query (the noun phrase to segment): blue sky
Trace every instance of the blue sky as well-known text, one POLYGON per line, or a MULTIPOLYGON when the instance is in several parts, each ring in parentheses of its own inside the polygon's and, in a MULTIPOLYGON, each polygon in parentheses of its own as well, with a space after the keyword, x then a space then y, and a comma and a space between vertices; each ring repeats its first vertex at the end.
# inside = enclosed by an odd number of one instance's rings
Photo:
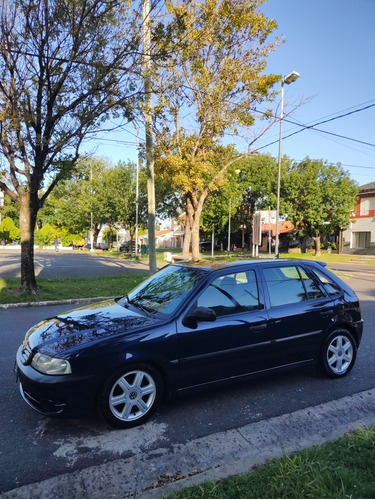
MULTIPOLYGON (((294 121, 309 125, 328 118, 344 114, 368 106, 374 105, 367 109, 319 126, 320 129, 375 145, 375 0, 268 0, 262 7, 263 12, 277 21, 280 35, 284 35, 286 41, 268 58, 268 71, 284 75, 296 70, 301 76, 296 82, 285 86, 285 102, 294 102, 301 98, 312 98, 288 118, 294 121)), ((282 152, 293 159, 300 160, 308 156, 313 159, 322 159, 334 163, 341 162, 352 178, 360 185, 375 181, 375 146, 369 146, 322 133, 307 130, 282 141, 282 152)), ((299 128, 284 122, 283 129, 283 137, 299 128)), ((275 128, 265 140, 263 145, 278 138, 278 132, 275 128)), ((278 155, 278 143, 266 149, 273 155, 278 155)))
MULTIPOLYGON (((308 129, 282 141, 282 153, 297 161, 307 157, 324 160, 333 163, 340 162, 354 180, 360 185, 375 181, 375 0, 268 0, 262 7, 263 13, 277 21, 279 27, 277 35, 285 37, 285 42, 269 56, 267 72, 286 75, 292 71, 300 72, 300 78, 291 85, 285 85, 285 113, 300 99, 307 99, 306 103, 294 112, 288 119, 306 125, 312 124, 370 106, 364 110, 319 126, 323 130, 371 144, 367 145, 308 129)), ((107 140, 97 140, 90 143, 97 148, 94 153, 106 156, 113 161, 135 159, 135 131, 130 128, 128 132, 99 135, 107 140), (129 143, 108 142, 109 138, 120 139, 129 143)), ((261 147, 278 140, 279 130, 277 124, 256 146, 261 147)), ((301 128, 284 122, 283 137, 301 128)), ((260 150, 278 156, 278 142, 260 150)))

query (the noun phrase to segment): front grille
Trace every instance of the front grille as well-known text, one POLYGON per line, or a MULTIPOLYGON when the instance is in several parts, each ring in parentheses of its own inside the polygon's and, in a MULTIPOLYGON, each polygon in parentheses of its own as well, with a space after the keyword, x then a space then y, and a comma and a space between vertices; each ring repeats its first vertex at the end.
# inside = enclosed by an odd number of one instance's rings
POLYGON ((23 344, 21 350, 20 356, 23 364, 24 365, 30 364, 32 355, 32 352, 28 345, 29 344, 23 344))

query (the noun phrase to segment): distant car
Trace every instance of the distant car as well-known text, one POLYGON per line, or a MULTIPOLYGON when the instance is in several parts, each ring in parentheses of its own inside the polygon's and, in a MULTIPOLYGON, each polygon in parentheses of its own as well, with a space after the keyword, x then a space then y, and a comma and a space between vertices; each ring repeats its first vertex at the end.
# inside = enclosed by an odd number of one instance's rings
MULTIPOLYGON (((133 251, 131 252, 135 252, 136 245, 134 240, 131 246, 130 241, 126 241, 119 246, 119 251, 128 252, 133 251)), ((140 245, 138 245, 138 252, 140 252, 140 245)))
MULTIPOLYGON (((105 242, 100 242, 99 244, 98 242, 94 248, 97 249, 108 250, 108 244, 105 242)), ((91 243, 87 243, 84 247, 86 249, 91 249, 91 243)))
MULTIPOLYGON (((212 249, 212 241, 204 241, 199 243, 200 252, 210 252, 212 249)), ((214 250, 220 250, 221 247, 220 244, 214 244, 214 250)))
POLYGON ((206 265, 170 264, 149 278, 127 296, 74 310, 43 321, 30 329, 17 353, 16 366, 22 396, 31 407, 45 415, 78 416, 96 409, 111 426, 125 428, 140 424, 150 417, 165 396, 186 393, 192 390, 240 382, 251 377, 308 365, 316 365, 329 377, 343 378, 353 368, 362 336, 363 324, 358 298, 351 288, 319 263, 311 261, 265 260, 206 265))
POLYGON ((99 242, 101 243, 97 243, 96 246, 97 249, 105 250, 109 250, 107 249, 109 248, 107 243, 105 242, 99 242))

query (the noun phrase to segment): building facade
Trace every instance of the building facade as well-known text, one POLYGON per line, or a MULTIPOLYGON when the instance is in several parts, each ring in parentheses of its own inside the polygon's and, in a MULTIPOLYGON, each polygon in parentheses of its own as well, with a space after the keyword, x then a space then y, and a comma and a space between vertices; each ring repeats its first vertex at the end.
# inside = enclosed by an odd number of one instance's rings
POLYGON ((352 220, 349 227, 342 232, 342 253, 352 254, 375 255, 375 181, 374 182, 361 186, 357 201, 355 212, 351 218, 352 220))

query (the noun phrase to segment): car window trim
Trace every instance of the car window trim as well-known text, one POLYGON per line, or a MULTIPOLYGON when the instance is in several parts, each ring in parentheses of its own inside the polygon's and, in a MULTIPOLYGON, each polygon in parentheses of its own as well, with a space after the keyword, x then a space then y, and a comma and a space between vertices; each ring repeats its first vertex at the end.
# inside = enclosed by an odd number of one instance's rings
POLYGON ((319 281, 319 284, 321 288, 323 288, 325 295, 330 298, 339 297, 344 293, 344 291, 341 285, 334 280, 336 279, 332 279, 332 277, 328 275, 324 272, 325 270, 323 267, 322 271, 320 268, 316 270, 312 268, 312 273, 317 281, 319 281), (340 291, 339 293, 331 294, 330 295, 324 286, 324 285, 317 274, 318 272, 322 272, 321 273, 327 280, 329 282, 334 281, 335 285, 339 287, 340 291))
MULTIPOLYGON (((306 266, 304 266, 302 262, 300 265, 299 263, 299 265, 313 281, 318 287, 321 292, 323 293, 324 297, 320 297, 323 298, 331 298, 331 297, 327 292, 322 283, 318 278, 318 276, 313 272, 315 268, 310 268, 306 266)), ((308 299, 311 300, 320 300, 318 299, 308 299)))

